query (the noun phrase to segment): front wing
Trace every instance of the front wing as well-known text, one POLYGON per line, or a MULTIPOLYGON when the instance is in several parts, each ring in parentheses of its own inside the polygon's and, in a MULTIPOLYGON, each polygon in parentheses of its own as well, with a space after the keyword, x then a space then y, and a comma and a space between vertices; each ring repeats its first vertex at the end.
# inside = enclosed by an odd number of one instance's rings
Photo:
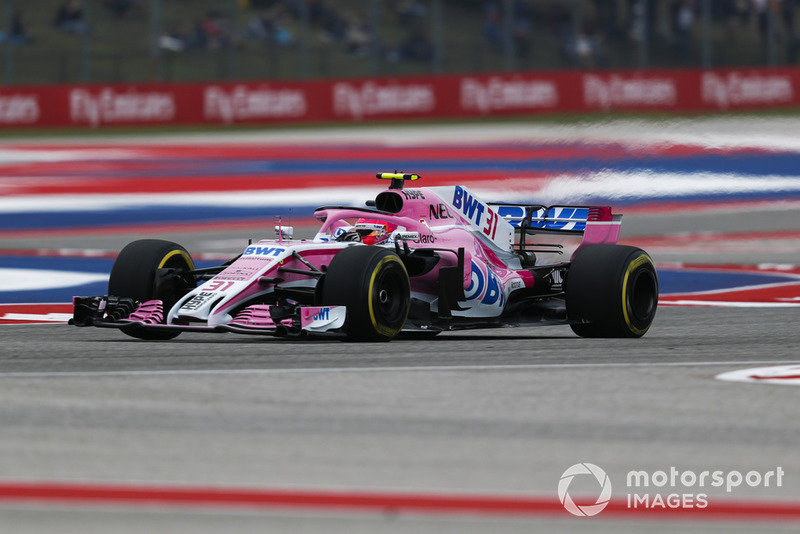
POLYGON ((255 335, 292 336, 319 334, 344 338, 343 329, 347 314, 345 306, 252 305, 245 308, 228 322, 216 325, 183 323, 164 324, 165 312, 163 302, 157 299, 140 303, 131 298, 112 296, 96 296, 92 297, 77 297, 73 298, 74 314, 69 323, 78 327, 92 326, 106 328, 116 328, 131 334, 138 332, 204 332, 215 333, 230 332, 255 335))

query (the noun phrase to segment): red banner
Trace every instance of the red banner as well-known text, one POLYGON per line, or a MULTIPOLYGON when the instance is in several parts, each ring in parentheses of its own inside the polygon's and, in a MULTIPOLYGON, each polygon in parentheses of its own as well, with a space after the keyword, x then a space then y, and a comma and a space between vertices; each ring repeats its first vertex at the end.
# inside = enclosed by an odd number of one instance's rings
POLYGON ((762 109, 800 105, 800 68, 746 70, 718 70, 545 72, 341 80, 310 82, 260 82, 188 84, 85 85, 0 88, 0 128, 23 127, 75 127, 293 123, 304 122, 344 122, 373 120, 458 118, 549 113, 579 113, 614 110, 696 112, 709 112, 736 109, 762 109))

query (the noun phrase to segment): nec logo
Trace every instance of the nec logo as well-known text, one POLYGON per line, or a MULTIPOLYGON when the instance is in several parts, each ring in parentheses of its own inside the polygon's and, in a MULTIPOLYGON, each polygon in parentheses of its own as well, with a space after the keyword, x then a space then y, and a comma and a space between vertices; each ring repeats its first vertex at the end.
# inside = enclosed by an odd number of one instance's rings
POLYGON ((437 204, 431 204, 429 207, 429 218, 438 220, 443 219, 450 219, 454 218, 448 210, 446 205, 442 203, 437 204))
POLYGON ((272 256, 277 257, 281 255, 285 250, 284 248, 274 247, 264 247, 252 246, 247 248, 244 252, 243 256, 272 256))

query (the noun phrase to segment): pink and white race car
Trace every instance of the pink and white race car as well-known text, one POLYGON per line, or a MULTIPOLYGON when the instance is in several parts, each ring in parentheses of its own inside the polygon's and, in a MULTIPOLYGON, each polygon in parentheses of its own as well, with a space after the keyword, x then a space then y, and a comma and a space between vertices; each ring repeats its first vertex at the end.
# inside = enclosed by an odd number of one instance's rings
POLYGON ((650 256, 639 248, 617 245, 622 216, 612 214, 610 207, 547 206, 483 202, 463 186, 404 188, 406 182, 420 178, 415 174, 383 173, 377 177, 391 180, 391 185, 363 207, 320 207, 314 215, 323 224, 313 240, 293 240, 290 227, 276 227, 278 237, 248 245, 240 255, 216 267, 198 269, 184 247, 168 241, 147 239, 132 242, 121 251, 112 268, 107 296, 74 298, 73 325, 117 328, 134 338, 167 340, 185 332, 228 332, 285 336, 318 334, 362 341, 389 341, 403 330, 435 334, 445 330, 507 326, 567 324, 581 337, 640 337, 650 328, 658 305, 658 277, 650 256))

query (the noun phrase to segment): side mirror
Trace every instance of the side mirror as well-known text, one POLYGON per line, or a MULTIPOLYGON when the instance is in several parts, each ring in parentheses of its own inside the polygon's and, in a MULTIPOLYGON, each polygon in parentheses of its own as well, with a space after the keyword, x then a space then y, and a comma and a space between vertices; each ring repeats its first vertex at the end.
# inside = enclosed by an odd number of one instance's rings
POLYGON ((275 225, 275 231, 276 235, 283 239, 293 239, 293 226, 283 226, 275 225))

